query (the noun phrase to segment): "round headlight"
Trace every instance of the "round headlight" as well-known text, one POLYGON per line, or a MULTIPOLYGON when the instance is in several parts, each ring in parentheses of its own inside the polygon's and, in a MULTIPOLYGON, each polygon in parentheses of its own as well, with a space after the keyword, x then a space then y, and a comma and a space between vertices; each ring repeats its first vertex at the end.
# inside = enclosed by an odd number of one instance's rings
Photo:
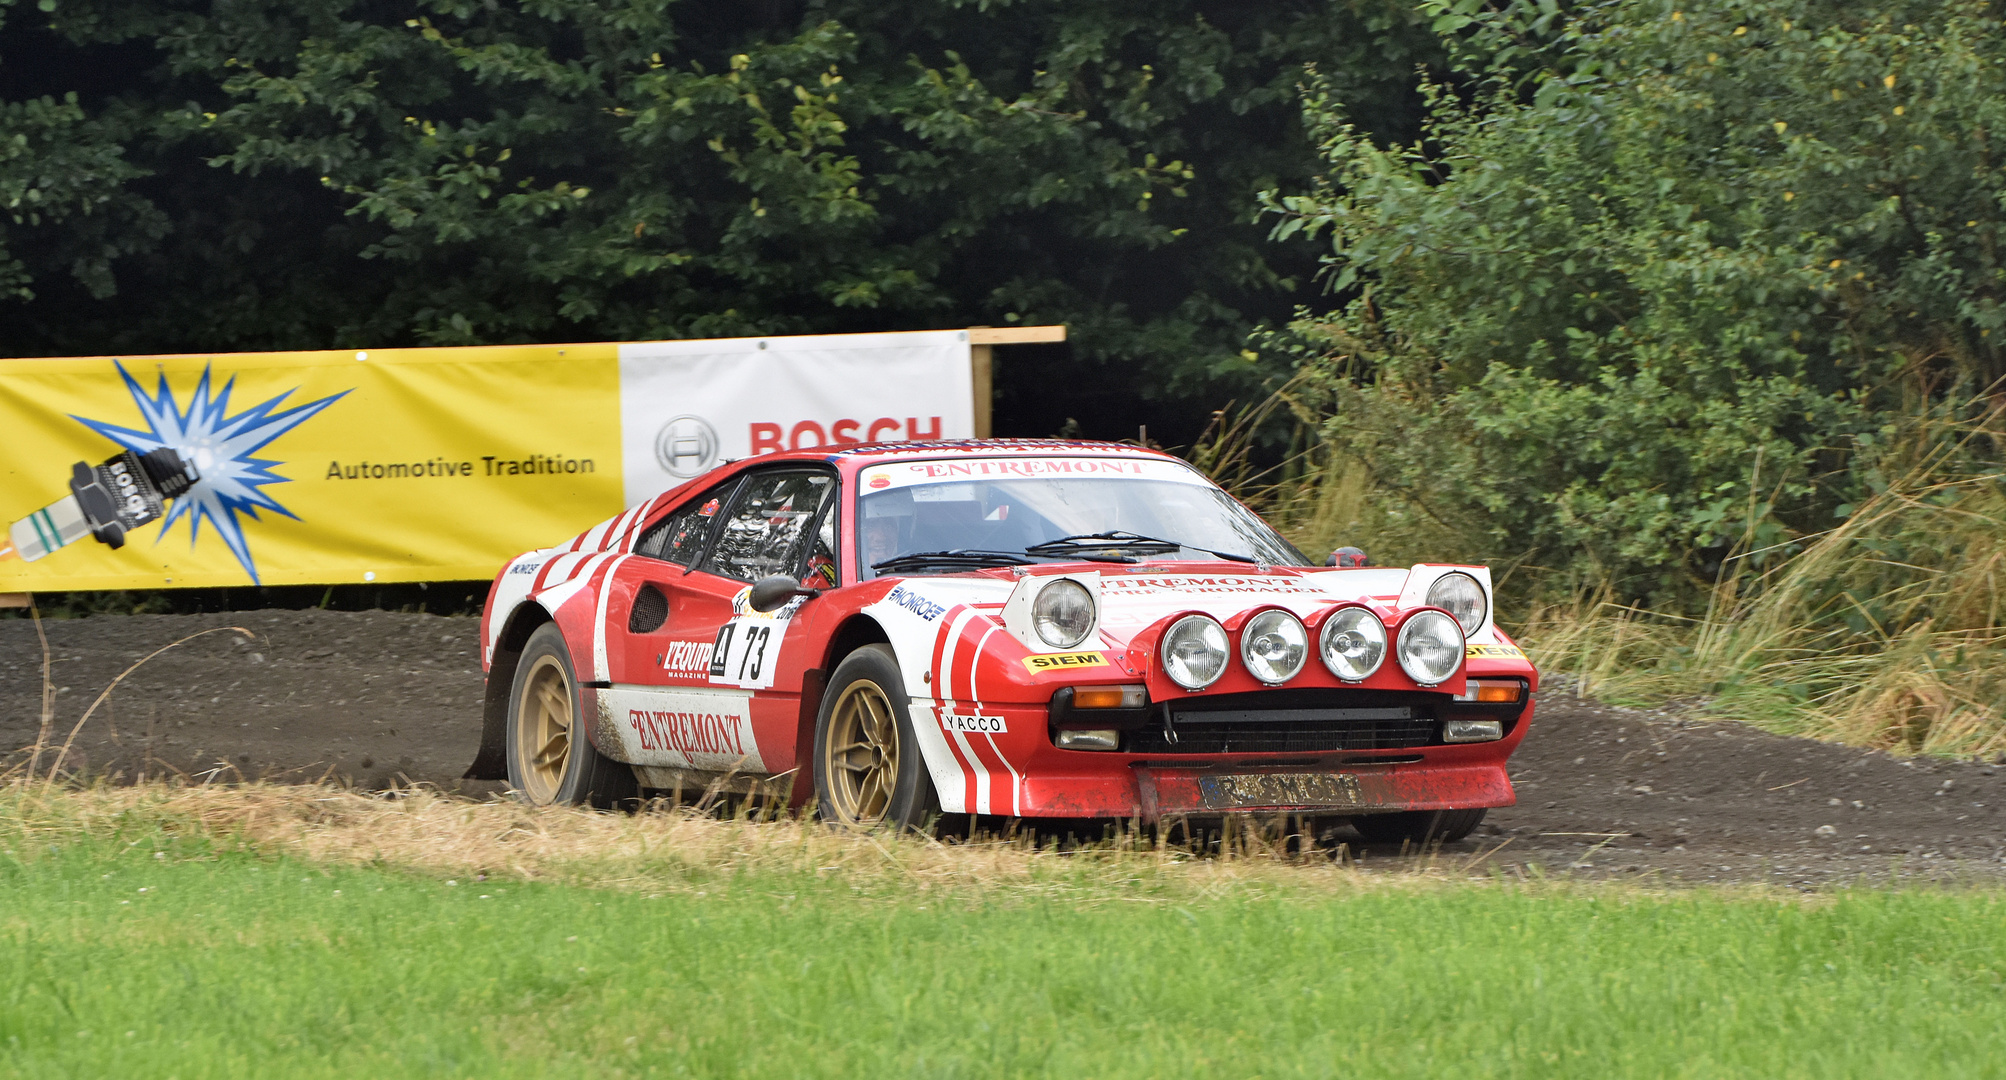
POLYGON ((1241 654, 1246 668, 1261 682, 1272 685, 1286 682, 1300 672, 1308 657, 1308 634, 1302 623, 1288 611, 1270 610, 1254 616, 1243 628, 1241 654))
POLYGON ((1457 621, 1440 611, 1421 611, 1405 621, 1398 635, 1397 654, 1401 667, 1415 682, 1425 686, 1434 686, 1448 680, 1458 669, 1464 658, 1465 640, 1457 621))
POLYGON ((1460 572, 1452 572, 1442 576, 1430 588, 1426 597, 1426 605, 1443 608, 1454 616, 1465 635, 1475 633, 1487 616, 1487 601, 1483 589, 1474 577, 1460 572))
POLYGON ((1096 618, 1096 608, 1093 595, 1076 580, 1062 578, 1049 583, 1039 592, 1032 606, 1032 624, 1039 638, 1055 648, 1072 648, 1084 641, 1093 628, 1096 618))
POLYGON ((1201 615, 1189 615, 1175 622, 1165 634, 1160 648, 1164 670, 1178 685, 1191 690, 1201 689, 1215 682, 1224 672, 1229 655, 1229 643, 1223 627, 1211 618, 1201 615))
POLYGON ((1356 682, 1364 680, 1378 670, 1386 656, 1387 632, 1383 623, 1374 613, 1364 607, 1347 607, 1336 612, 1324 622, 1320 636, 1320 649, 1323 660, 1332 673, 1342 680, 1356 682))

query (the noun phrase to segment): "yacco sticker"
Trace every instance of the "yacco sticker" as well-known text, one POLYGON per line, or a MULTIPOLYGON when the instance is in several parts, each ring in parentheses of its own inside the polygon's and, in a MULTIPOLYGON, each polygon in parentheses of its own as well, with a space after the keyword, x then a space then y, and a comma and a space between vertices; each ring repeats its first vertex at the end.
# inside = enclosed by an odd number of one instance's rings
POLYGON ((1035 655, 1024 658, 1023 663, 1031 672, 1039 672, 1086 667, 1105 666, 1108 662, 1104 654, 1097 651, 1035 655))
POLYGON ((944 606, 927 599, 911 591, 905 585, 901 584, 894 587, 886 598, 886 602, 904 609, 922 619, 930 622, 936 620, 945 610, 944 606))
POLYGON ((944 729, 951 732, 999 734, 1008 732, 1005 719, 1000 716, 974 716, 951 713, 942 713, 941 722, 944 729))
POLYGON ((872 466, 862 473, 864 486, 874 491, 892 487, 989 480, 1069 478, 1122 478, 1165 481, 1208 486, 1210 482, 1191 468, 1172 461, 1108 456, 1068 458, 1012 457, 971 460, 923 461, 872 466))
POLYGON ((1469 658, 1510 658, 1525 659, 1525 654, 1517 646, 1498 644, 1467 644, 1465 655, 1469 658))

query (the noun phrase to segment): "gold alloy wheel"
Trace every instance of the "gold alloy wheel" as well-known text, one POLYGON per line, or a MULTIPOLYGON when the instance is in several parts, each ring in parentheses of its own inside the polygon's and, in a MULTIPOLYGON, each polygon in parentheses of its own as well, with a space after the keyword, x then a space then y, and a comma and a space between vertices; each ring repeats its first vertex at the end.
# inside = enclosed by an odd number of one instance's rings
POLYGON ((828 809, 839 822, 869 826, 883 820, 889 808, 899 772, 899 727, 887 695, 877 683, 864 679, 850 684, 833 707, 822 764, 832 804, 828 809))
POLYGON ((562 663, 553 655, 538 656, 524 682, 521 700, 517 704, 516 732, 518 761, 522 762, 524 794, 536 805, 554 803, 571 755, 571 737, 575 713, 573 693, 562 663))

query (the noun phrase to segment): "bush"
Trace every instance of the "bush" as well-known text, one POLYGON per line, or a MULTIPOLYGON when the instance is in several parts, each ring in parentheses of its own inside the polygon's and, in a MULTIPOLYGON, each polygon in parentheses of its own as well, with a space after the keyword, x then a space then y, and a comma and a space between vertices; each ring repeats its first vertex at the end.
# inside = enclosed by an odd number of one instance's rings
POLYGON ((1396 552, 1422 543, 1545 569, 1541 585, 1565 593, 1608 586, 1613 597, 1695 615, 1733 552, 1760 568, 1798 551, 1926 457, 1940 477, 1985 473, 2000 457, 1998 439, 1961 440, 1933 420, 1973 421, 1998 401, 2006 179, 1991 135, 2006 117, 2006 37, 1991 3, 1845 5, 1838 2, 1616 3, 1564 15, 1534 5, 1439 0, 1425 5, 1458 60, 1450 78, 1429 85, 1425 137, 1410 146, 1380 146, 1361 134, 1334 92, 1313 85, 1305 105, 1330 167, 1321 187, 1267 198, 1281 238, 1302 232, 1329 237, 1328 282, 1346 301, 1264 344, 1303 357, 1300 405, 1320 421, 1331 469, 1363 471, 1375 493, 1371 540, 1396 552))

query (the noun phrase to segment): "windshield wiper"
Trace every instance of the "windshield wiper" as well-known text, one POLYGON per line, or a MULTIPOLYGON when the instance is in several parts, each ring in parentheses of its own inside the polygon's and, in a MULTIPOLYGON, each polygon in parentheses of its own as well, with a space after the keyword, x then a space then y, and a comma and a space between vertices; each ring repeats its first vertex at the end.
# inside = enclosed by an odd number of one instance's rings
POLYGON ((1258 560, 1248 555, 1211 549, 1177 541, 1151 537, 1120 530, 1092 534, 1079 534, 1042 542, 1024 549, 1027 554, 1040 555, 1053 555, 1079 548, 1154 548, 1159 553, 1168 553, 1186 548, 1206 552, 1226 561, 1254 563, 1258 560))
POLYGON ((894 573, 930 567, 983 568, 1032 564, 1032 560, 1013 553, 975 549, 956 549, 952 550, 910 553, 872 564, 872 569, 882 573, 894 573))

